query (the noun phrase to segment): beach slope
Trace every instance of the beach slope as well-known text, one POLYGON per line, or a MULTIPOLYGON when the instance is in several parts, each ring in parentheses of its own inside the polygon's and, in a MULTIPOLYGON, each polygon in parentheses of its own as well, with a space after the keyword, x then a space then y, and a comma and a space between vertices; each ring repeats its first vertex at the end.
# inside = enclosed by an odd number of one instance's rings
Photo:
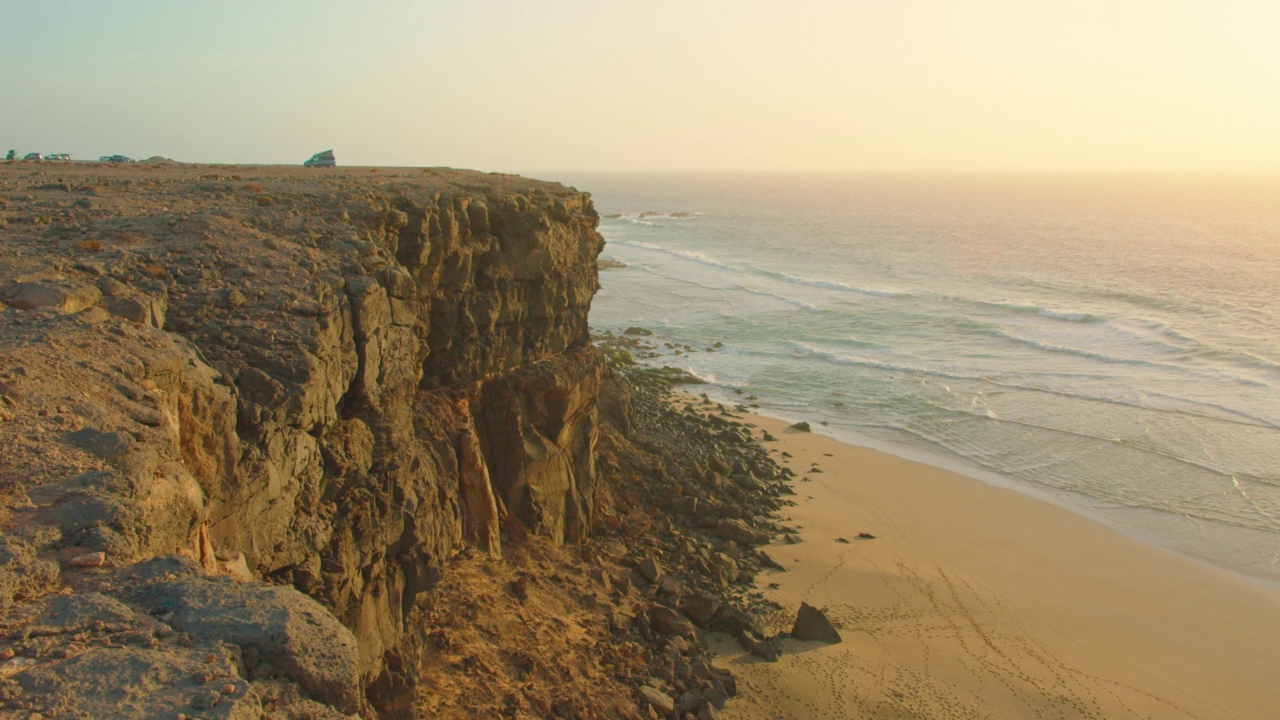
POLYGON ((773 418, 752 417, 748 420, 779 438, 768 445, 797 473, 795 506, 783 515, 800 542, 777 541, 768 551, 788 572, 769 571, 757 579, 767 597, 781 605, 768 630, 788 631, 802 600, 825 610, 844 638, 838 645, 788 640, 781 661, 769 664, 743 653, 732 639, 719 642, 723 662, 738 675, 743 693, 725 716, 747 720, 785 718, 1268 718, 1280 709, 1280 594, 1132 539, 1094 521, 1019 492, 812 433, 800 432, 773 418))

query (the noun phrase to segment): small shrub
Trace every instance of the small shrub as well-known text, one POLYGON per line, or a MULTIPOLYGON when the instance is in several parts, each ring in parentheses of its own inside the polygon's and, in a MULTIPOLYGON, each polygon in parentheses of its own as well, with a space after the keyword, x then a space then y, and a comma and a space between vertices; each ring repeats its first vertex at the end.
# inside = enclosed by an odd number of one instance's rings
POLYGON ((160 265, 150 265, 145 267, 146 273, 152 277, 158 279, 162 279, 166 276, 166 271, 164 267, 160 265))
POLYGON ((244 189, 250 192, 257 193, 262 193, 266 191, 260 184, 256 183, 249 183, 244 186, 244 189))
POLYGON ((260 195, 256 201, 259 206, 269 206, 274 204, 274 200, 272 196, 268 195, 260 195))
POLYGON ((87 238, 77 243, 76 246, 78 249, 90 252, 97 252, 102 250, 104 246, 102 242, 95 238, 87 238))

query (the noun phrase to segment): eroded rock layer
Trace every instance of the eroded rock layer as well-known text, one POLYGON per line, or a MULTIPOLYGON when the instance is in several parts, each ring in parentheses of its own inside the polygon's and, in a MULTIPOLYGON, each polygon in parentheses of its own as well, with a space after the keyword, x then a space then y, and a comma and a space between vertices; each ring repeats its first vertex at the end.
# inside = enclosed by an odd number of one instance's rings
POLYGON ((168 654, 178 669, 209 653, 209 668, 226 666, 226 682, 211 677, 204 716, 252 717, 262 697, 282 708, 318 704, 338 713, 393 713, 408 702, 420 638, 412 620, 421 596, 438 582, 443 564, 464 546, 500 557, 504 532, 572 542, 591 528, 599 491, 593 450, 603 366, 588 342, 586 321, 602 243, 589 197, 571 188, 514 177, 454 171, 315 171, 193 166, 114 169, 74 166, 45 170, 0 166, 0 442, 4 535, 0 542, 0 610, 52 613, 47 637, 65 637, 64 651, 28 652, 3 677, 45 682, 52 709, 74 710, 76 692, 56 688, 57 664, 102 662, 71 615, 25 602, 54 588, 113 604, 123 626, 152 638, 112 672, 154 672, 168 654), (236 634, 278 634, 279 645, 259 648, 236 634), (234 662, 203 646, 221 641, 238 647, 234 662), (247 682, 287 684, 247 693, 247 682))

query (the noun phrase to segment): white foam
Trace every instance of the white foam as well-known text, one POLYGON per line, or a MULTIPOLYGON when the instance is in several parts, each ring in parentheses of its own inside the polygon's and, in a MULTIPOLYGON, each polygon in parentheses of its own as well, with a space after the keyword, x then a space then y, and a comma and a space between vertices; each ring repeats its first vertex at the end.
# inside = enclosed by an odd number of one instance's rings
POLYGON ((634 240, 624 240, 622 241, 617 241, 618 244, 645 249, 659 251, 664 250, 661 247, 650 243, 634 240))
POLYGON ((822 308, 813 304, 766 291, 751 288, 740 285, 732 285, 728 289, 735 290, 761 296, 772 298, 812 312, 821 312, 822 308))
POLYGON ((1067 311, 1057 311, 1046 308, 1040 308, 1038 314, 1042 317, 1069 321, 1074 322, 1086 322, 1096 317, 1088 313, 1067 311))
POLYGON ((950 379, 973 380, 986 380, 987 378, 981 375, 901 363, 890 362, 854 355, 845 355, 814 347, 802 342, 792 341, 788 343, 802 356, 811 356, 832 364, 858 366, 903 373, 917 374, 950 379))
POLYGON ((764 274, 786 282, 814 287, 858 294, 874 297, 882 297, 886 298, 901 297, 904 293, 894 290, 884 290, 859 287, 835 281, 797 276, 773 272, 765 272, 764 274))
POLYGON ((675 256, 710 266, 722 268, 731 269, 728 265, 712 257, 700 252, 680 250, 672 250, 664 249, 663 251, 675 256))
POLYGON ((1092 351, 1075 348, 1017 335, 1002 329, 994 329, 993 335, 1049 352, 1069 354, 1108 363, 1154 365, 1162 365, 1162 363, 1155 363, 1133 358, 1123 358, 1092 351))
POLYGON ((961 301, 970 302, 976 305, 1019 314, 1034 314, 1045 318, 1070 322, 1098 322, 1107 319, 1101 316, 1086 312, 1071 310, 1055 310, 1034 303, 1006 301, 972 301, 961 299, 961 301))
MULTIPOLYGON (((750 266, 743 268, 732 266, 712 256, 696 251, 669 248, 638 240, 614 241, 618 244, 665 254, 712 267, 737 272, 749 271, 789 283, 873 297, 886 298, 902 297, 907 294, 896 290, 887 290, 859 287, 835 281, 797 276, 781 273, 761 270, 750 266)), ((809 303, 804 303, 807 307, 817 308, 809 303)))
POLYGON ((730 270, 735 269, 713 257, 700 252, 684 250, 672 249, 641 241, 629 240, 617 241, 618 244, 666 254, 671 256, 714 267, 730 270))

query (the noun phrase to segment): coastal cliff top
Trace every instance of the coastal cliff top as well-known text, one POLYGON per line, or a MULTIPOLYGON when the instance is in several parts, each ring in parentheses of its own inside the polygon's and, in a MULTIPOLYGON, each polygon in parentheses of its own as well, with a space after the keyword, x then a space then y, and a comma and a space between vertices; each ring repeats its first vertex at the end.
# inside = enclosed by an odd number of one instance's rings
POLYGON ((327 168, 307 168, 291 165, 213 164, 191 164, 168 161, 146 161, 128 164, 81 162, 59 163, 11 162, 0 162, 0 193, 37 190, 37 186, 63 182, 114 185, 125 187, 134 182, 155 181, 157 186, 143 186, 153 190, 166 184, 266 181, 331 188, 384 187, 390 182, 419 191, 450 191, 462 194, 507 194, 528 193, 531 189, 546 193, 577 192, 558 183, 527 178, 519 175, 451 168, 375 167, 342 166, 327 168))
MULTIPOLYGON (((478 201, 490 212, 551 214, 557 220, 579 212, 594 226, 597 217, 586 194, 560 184, 511 175, 442 168, 310 168, 264 165, 190 165, 168 162, 147 162, 131 164, 9 162, 0 165, 0 278, 12 278, 33 270, 90 271, 125 253, 145 253, 152 244, 186 240, 185 252, 201 252, 200 242, 221 231, 237 232, 241 240, 260 239, 272 234, 302 246, 327 250, 326 241, 351 243, 365 266, 378 260, 363 260, 379 253, 392 262, 399 249, 394 244, 378 252, 364 243, 383 230, 401 231, 411 221, 395 212, 446 202, 472 218, 467 208, 478 201)), ((490 231, 487 223, 477 231, 490 231)))
MULTIPOLYGON (((252 393, 296 395, 319 379, 339 394, 350 379, 335 372, 330 354, 352 353, 352 343, 390 327, 408 328, 417 338, 418 383, 426 387, 456 384, 544 359, 586 342, 586 314, 597 285, 593 262, 602 242, 594 229, 598 219, 587 195, 555 183, 466 170, 204 165, 146 162, 128 165, 0 163, 0 376, 9 405, 0 406, 0 445, 12 451, 11 479, 41 477, 58 464, 32 433, 53 420, 50 438, 104 413, 74 410, 90 395, 115 383, 84 375, 95 365, 122 366, 120 358, 191 354, 210 367, 217 382, 252 393), (356 326, 338 331, 328 319, 348 307, 356 326), (50 408, 18 398, 49 398, 50 408)), ((289 423, 310 428, 334 415, 335 397, 289 412, 289 423)), ((90 404, 105 409, 114 404, 100 397, 90 404)))

